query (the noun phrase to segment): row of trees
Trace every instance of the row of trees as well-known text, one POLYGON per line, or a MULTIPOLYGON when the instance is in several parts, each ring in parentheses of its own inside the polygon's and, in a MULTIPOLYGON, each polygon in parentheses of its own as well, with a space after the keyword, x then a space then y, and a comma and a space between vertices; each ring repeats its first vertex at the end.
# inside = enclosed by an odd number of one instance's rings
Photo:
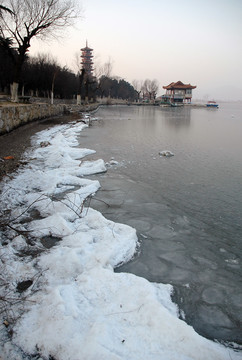
MULTIPOLYGON (((21 74, 19 77, 19 91, 22 96, 26 94, 34 96, 47 97, 51 98, 51 94, 55 93, 59 98, 71 98, 76 91, 77 87, 77 76, 65 67, 61 67, 57 62, 48 55, 44 54, 41 54, 35 57, 27 57, 22 68, 21 74)), ((8 93, 11 85, 14 79, 14 64, 4 49, 0 47, 0 61, 1 65, 0 72, 0 91, 8 93)))
POLYGON ((126 99, 132 101, 136 100, 139 101, 142 93, 144 99, 155 99, 158 88, 158 84, 156 80, 134 81, 132 85, 123 79, 117 78, 111 76, 112 66, 111 60, 97 70, 96 68, 96 77, 88 78, 83 69, 81 73, 75 74, 66 67, 61 67, 58 62, 48 55, 39 55, 36 57, 29 57, 28 54, 30 43, 34 37, 44 38, 58 35, 60 31, 74 24, 74 22, 80 15, 75 4, 75 0, 37 0, 33 1, 25 0, 4 0, 0 5, 0 91, 5 91, 11 89, 11 97, 12 101, 18 101, 18 97, 19 91, 32 95, 49 97, 53 100, 54 95, 60 98, 72 98, 76 96, 80 98, 95 98, 96 96, 118 98, 126 99))
POLYGON ((147 100, 151 101, 156 99, 157 94, 159 87, 158 81, 155 78, 154 80, 146 79, 147 80, 143 81, 134 80, 132 84, 136 92, 138 101, 143 100, 147 100))
POLYGON ((60 35, 58 34, 67 27, 73 25, 75 21, 80 15, 74 0, 37 0, 33 1, 25 0, 6 0, 1 2, 0 9, 0 45, 11 61, 12 66, 11 93, 12 101, 18 101, 18 89, 21 78, 23 72, 23 68, 32 39, 37 37, 43 38, 60 35))
POLYGON ((136 94, 135 90, 131 84, 123 79, 114 78, 103 75, 104 76, 101 76, 98 82, 98 86, 97 95, 101 97, 101 98, 105 97, 118 98, 130 100, 134 101, 136 98, 136 94))
MULTIPOLYGON (((50 98, 54 96, 63 99, 70 99, 76 97, 79 93, 82 99, 89 98, 104 97, 119 98, 133 101, 137 98, 137 94, 133 86, 123 79, 113 78, 110 74, 109 76, 100 74, 99 78, 95 78, 89 79, 79 73, 75 74, 66 67, 61 67, 56 60, 47 54, 40 54, 35 57, 27 57, 24 63, 19 81, 19 88, 21 95, 28 95, 40 97, 46 97, 50 98)), ((0 91, 8 92, 13 79, 14 65, 4 48, 0 47, 0 61, 1 65, 0 72, 0 91)))

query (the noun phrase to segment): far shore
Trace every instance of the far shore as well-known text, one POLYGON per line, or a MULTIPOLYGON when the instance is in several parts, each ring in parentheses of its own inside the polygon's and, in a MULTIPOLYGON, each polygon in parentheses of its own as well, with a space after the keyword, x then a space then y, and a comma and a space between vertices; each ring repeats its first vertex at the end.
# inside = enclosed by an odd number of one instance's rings
MULTIPOLYGON (((67 109, 82 111, 92 111, 92 109, 101 105, 126 105, 149 106, 153 106, 170 107, 170 105, 162 102, 157 101, 144 102, 146 101, 132 101, 120 99, 110 98, 99 98, 95 101, 84 101, 79 105, 77 104, 76 99, 54 99, 54 105, 61 104, 66 105, 67 109)), ((42 98, 30 97, 28 102, 23 102, 21 101, 16 103, 10 101, 9 96, 0 94, 0 108, 5 107, 28 106, 32 104, 50 104, 50 99, 46 98, 42 98)), ((203 102, 196 102, 181 104, 181 106, 198 107, 203 107, 207 105, 203 102)))

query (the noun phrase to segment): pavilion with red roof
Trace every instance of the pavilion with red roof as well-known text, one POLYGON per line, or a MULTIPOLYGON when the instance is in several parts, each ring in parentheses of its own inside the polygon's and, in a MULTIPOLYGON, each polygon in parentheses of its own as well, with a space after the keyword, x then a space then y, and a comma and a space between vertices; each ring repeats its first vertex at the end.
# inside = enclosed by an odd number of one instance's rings
POLYGON ((162 96, 162 98, 165 102, 169 103, 191 103, 192 94, 192 90, 196 88, 196 86, 194 86, 189 83, 190 84, 185 84, 180 81, 176 82, 173 82, 166 86, 163 86, 164 89, 166 89, 166 94, 162 96))

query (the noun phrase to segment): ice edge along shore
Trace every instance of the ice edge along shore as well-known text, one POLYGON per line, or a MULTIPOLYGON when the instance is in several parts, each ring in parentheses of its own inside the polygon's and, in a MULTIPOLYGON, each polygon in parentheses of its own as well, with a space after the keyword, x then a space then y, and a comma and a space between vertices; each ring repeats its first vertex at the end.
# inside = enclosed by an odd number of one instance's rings
POLYGON ((86 155, 96 152, 92 150, 79 148, 77 136, 87 126, 77 121, 66 125, 60 125, 36 134, 32 140, 32 149, 26 153, 27 165, 16 173, 11 180, 7 179, 1 183, 2 192, 1 197, 2 208, 11 214, 12 225, 24 232, 17 234, 13 229, 2 233, 2 245, 0 255, 2 280, 6 285, 1 287, 3 297, 16 300, 4 311, 0 327, 1 339, 0 347, 2 359, 17 360, 28 359, 28 355, 46 359, 50 356, 57 360, 126 359, 136 360, 145 359, 209 360, 239 359, 241 354, 198 335, 193 328, 178 318, 177 306, 171 301, 172 286, 163 284, 151 283, 144 279, 128 273, 114 273, 114 268, 119 264, 130 260, 135 253, 138 243, 135 229, 126 225, 115 223, 106 219, 98 212, 84 205, 86 198, 92 196, 101 187, 98 181, 87 180, 86 176, 107 170, 103 160, 89 161, 82 160, 86 155), (61 240, 48 250, 43 248, 41 241, 45 236, 61 240), (22 293, 16 292, 17 284, 31 279, 32 285, 22 293), (26 243, 25 231, 31 234, 32 245, 26 243), (40 251, 38 256, 31 256, 30 247, 32 251, 40 251), (35 220, 29 217, 33 209, 35 213, 35 220))

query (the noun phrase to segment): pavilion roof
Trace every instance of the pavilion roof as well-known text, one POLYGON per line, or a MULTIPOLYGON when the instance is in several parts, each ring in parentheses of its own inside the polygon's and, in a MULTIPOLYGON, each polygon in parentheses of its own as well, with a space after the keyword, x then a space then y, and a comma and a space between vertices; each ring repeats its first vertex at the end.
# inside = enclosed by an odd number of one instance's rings
POLYGON ((194 86, 189 83, 190 84, 185 84, 180 81, 176 82, 173 82, 166 86, 163 86, 163 88, 168 90, 177 89, 194 89, 197 87, 195 86, 194 86))

